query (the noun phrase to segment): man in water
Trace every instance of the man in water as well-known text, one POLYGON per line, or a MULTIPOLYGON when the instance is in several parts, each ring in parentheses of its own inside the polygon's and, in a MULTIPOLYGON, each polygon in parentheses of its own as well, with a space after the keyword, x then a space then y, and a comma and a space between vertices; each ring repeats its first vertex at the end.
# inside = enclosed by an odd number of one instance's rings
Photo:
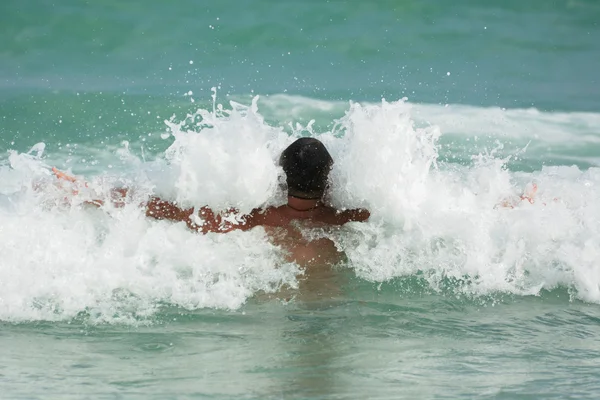
MULTIPOLYGON (((306 267, 312 264, 334 264, 340 261, 342 256, 330 239, 324 237, 312 240, 305 238, 302 232, 307 229, 338 227, 352 221, 364 222, 371 216, 367 210, 359 209, 339 211, 324 204, 323 199, 333 161, 325 146, 318 140, 313 138, 300 138, 283 151, 279 161, 286 175, 288 194, 287 202, 284 206, 252 210, 249 214, 237 216, 235 210, 228 210, 223 213, 216 213, 208 207, 203 207, 195 214, 193 208, 184 209, 172 202, 153 197, 146 203, 146 216, 161 220, 184 221, 191 230, 204 233, 213 232, 229 232, 235 230, 249 230, 258 226, 263 226, 275 244, 279 245, 288 252, 288 259, 306 267)), ((116 189, 113 194, 117 194, 116 203, 122 202, 127 194, 127 189, 116 189)), ((53 170, 59 179, 75 180, 57 170, 53 170)), ((93 201, 92 204, 103 205, 103 201, 93 201)))
POLYGON ((353 221, 366 221, 370 215, 367 210, 361 209, 338 211, 324 204, 323 199, 327 186, 328 176, 334 161, 325 147, 319 140, 312 138, 302 138, 297 140, 282 152, 279 161, 286 175, 288 194, 287 202, 284 206, 252 210, 249 214, 237 217, 236 224, 227 216, 236 210, 230 210, 223 214, 216 213, 207 207, 201 208, 196 216, 193 209, 182 209, 171 202, 156 198, 151 198, 146 207, 146 215, 153 218, 185 222, 190 229, 203 233, 212 232, 227 232, 238 229, 247 230, 262 225, 276 243, 288 251, 289 255, 288 259, 302 265, 319 264, 334 264, 340 261, 341 254, 330 239, 324 238, 313 240, 304 239, 301 229, 322 228, 341 225, 353 221))

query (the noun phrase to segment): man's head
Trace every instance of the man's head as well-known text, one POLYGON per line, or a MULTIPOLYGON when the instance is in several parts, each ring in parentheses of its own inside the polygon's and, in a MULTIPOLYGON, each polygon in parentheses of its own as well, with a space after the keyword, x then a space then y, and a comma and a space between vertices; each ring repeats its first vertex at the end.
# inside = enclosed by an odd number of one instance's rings
POLYGON ((283 151, 280 158, 280 163, 287 177, 288 195, 300 198, 311 199, 321 199, 327 186, 328 175, 333 164, 333 160, 325 147, 319 140, 312 138, 300 138, 283 151))

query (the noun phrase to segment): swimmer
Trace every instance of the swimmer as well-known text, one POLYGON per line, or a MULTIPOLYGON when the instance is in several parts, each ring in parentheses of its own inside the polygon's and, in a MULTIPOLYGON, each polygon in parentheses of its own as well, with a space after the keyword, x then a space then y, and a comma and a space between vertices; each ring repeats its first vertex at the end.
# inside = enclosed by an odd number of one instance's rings
MULTIPOLYGON (((334 161, 325 147, 319 140, 312 138, 300 138, 282 152, 279 161, 286 175, 287 185, 287 204, 277 207, 258 208, 245 215, 237 215, 235 208, 220 213, 203 206, 196 212, 191 208, 180 208, 176 203, 152 196, 145 205, 145 215, 158 220, 167 220, 185 223, 190 230, 203 233, 216 232, 224 233, 236 230, 246 231, 262 225, 275 244, 279 245, 288 252, 288 261, 293 261, 303 266, 308 266, 312 264, 331 265, 340 262, 343 256, 329 238, 308 239, 301 233, 306 229, 330 229, 341 226, 349 222, 363 222, 369 218, 370 214, 366 209, 337 210, 325 204, 324 197, 327 187, 328 177, 334 161)), ((116 189, 112 191, 111 202, 118 206, 124 204, 128 189, 116 189)), ((74 183, 75 179, 56 169, 52 170, 58 178, 74 183)), ((95 200, 88 203, 98 206, 104 204, 104 200, 95 200)))

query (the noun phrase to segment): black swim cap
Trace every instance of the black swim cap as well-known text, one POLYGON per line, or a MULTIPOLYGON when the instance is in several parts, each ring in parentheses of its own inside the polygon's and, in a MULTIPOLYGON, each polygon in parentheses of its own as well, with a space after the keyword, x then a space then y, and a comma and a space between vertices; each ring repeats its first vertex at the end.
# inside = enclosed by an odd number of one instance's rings
POLYGON ((287 176, 288 194, 295 197, 310 199, 320 199, 323 195, 327 185, 328 174, 333 164, 333 160, 325 147, 319 140, 312 138, 300 138, 283 151, 280 158, 280 164, 287 176))

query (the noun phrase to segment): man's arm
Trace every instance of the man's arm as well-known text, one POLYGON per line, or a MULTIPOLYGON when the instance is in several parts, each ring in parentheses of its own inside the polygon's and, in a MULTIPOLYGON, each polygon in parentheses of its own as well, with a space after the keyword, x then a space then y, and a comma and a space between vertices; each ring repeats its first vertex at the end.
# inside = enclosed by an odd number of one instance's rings
MULTIPOLYGON (((230 209, 222 213, 216 213, 206 206, 199 209, 198 213, 194 216, 194 208, 189 208, 185 209, 181 208, 174 202, 163 200, 157 197, 152 197, 145 205, 145 212, 146 216, 159 220, 168 220, 178 222, 185 222, 190 229, 201 233, 216 232, 223 233, 238 229, 244 230, 248 230, 257 225, 260 215, 259 210, 253 210, 250 214, 239 216, 236 209, 230 209)), ((110 202, 116 207, 121 207, 125 205, 127 201, 128 188, 116 188, 111 190, 110 202)), ((62 179, 73 183, 77 182, 77 179, 53 168, 54 173, 58 179, 62 179)), ((92 200, 85 203, 99 207, 103 206, 106 200, 92 200)), ((79 191, 73 190, 73 194, 77 195, 79 191)))
POLYGON ((335 225, 342 225, 349 222, 363 222, 369 219, 370 215, 369 211, 365 209, 350 209, 342 211, 336 213, 334 219, 335 217, 335 225))
POLYGON ((194 216, 194 208, 182 209, 172 202, 153 197, 146 203, 146 216, 159 220, 183 221, 192 230, 204 233, 213 232, 223 233, 238 229, 243 230, 247 230, 255 226, 254 222, 256 219, 253 213, 246 215, 239 216, 236 209, 230 209, 222 213, 216 213, 208 207, 201 207, 194 216))
POLYGON ((370 211, 366 209, 353 209, 355 210, 350 210, 350 221, 363 222, 367 221, 370 217, 370 211))
POLYGON ((173 221, 183 221, 190 226, 192 213, 193 213, 193 208, 184 209, 180 208, 174 203, 163 200, 157 197, 153 197, 146 203, 145 212, 146 216, 159 220, 167 219, 173 221))

